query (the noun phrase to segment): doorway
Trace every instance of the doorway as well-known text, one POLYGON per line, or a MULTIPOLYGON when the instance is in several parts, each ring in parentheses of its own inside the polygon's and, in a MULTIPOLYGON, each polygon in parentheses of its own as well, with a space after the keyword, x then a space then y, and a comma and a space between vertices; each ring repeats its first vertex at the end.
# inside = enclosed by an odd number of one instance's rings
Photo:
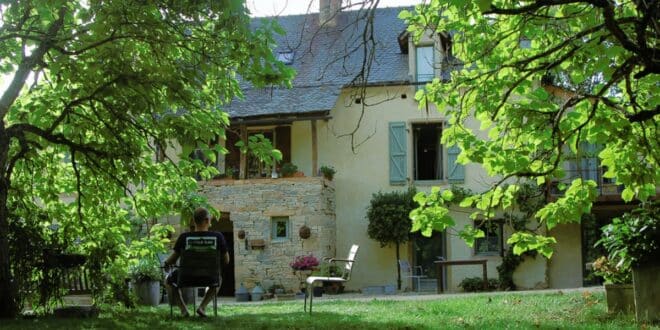
POLYGON ((218 294, 220 296, 234 296, 235 292, 235 274, 234 270, 235 266, 234 255, 234 246, 233 223, 230 218, 230 213, 226 212, 221 212, 220 218, 216 221, 214 218, 210 230, 222 233, 226 241, 230 259, 229 264, 222 268, 222 284, 218 294))
POLYGON ((412 239, 412 258, 414 267, 421 266, 423 275, 428 276, 420 284, 422 290, 437 290, 437 278, 438 276, 435 261, 446 258, 446 238, 444 232, 438 232, 434 231, 431 237, 426 237, 418 233, 413 234, 412 239))

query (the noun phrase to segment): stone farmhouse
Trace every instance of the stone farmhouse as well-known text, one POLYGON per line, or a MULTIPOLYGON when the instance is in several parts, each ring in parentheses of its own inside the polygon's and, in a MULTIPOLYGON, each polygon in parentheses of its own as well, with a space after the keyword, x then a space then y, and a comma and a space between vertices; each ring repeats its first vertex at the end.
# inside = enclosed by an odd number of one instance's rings
MULTIPOLYGON (((282 284, 289 289, 297 287, 299 280, 288 265, 297 255, 312 254, 318 257, 344 257, 352 244, 360 244, 360 249, 351 279, 346 285, 349 290, 397 283, 397 266, 394 247, 382 247, 367 236, 366 212, 373 193, 415 188, 419 191, 429 191, 433 185, 447 188, 453 184, 475 191, 483 191, 492 180, 478 165, 463 166, 455 163, 459 150, 443 146, 439 141, 447 122, 432 105, 421 110, 414 96, 417 90, 433 78, 447 79, 453 62, 447 35, 429 35, 417 44, 405 33, 406 25, 397 16, 403 8, 380 8, 374 11, 340 11, 339 0, 321 0, 321 13, 275 17, 286 33, 279 38, 276 50, 279 59, 298 71, 292 88, 255 88, 244 86, 244 99, 234 101, 225 108, 232 120, 225 139, 217 140, 229 150, 228 154, 219 156, 216 165, 225 178, 201 182, 201 191, 223 214, 213 229, 224 232, 232 248, 232 262, 225 278, 223 294, 230 295, 242 282, 249 288, 259 281, 266 287, 272 284, 282 284), (272 178, 272 169, 262 166, 249 154, 241 154, 234 144, 256 134, 264 134, 283 154, 282 163, 293 163, 305 177, 272 178), (364 22, 372 17, 374 22, 366 43, 375 50, 373 60, 364 66, 364 22), (320 166, 333 166, 337 171, 333 180, 324 179, 319 172, 320 166), (302 239, 299 233, 302 227, 310 228, 310 236, 302 239)), ((589 284, 584 264, 592 260, 597 225, 559 225, 549 233, 558 239, 553 258, 528 257, 513 275, 518 288, 571 288, 589 284)), ((487 230, 487 236, 470 248, 457 236, 439 232, 428 238, 414 233, 410 242, 402 246, 400 258, 422 268, 427 278, 420 282, 421 290, 436 290, 437 269, 434 263, 439 257, 449 260, 486 259, 489 277, 497 278, 497 269, 507 249, 506 240, 511 228, 502 225, 487 230)), ((572 173, 595 179, 600 185, 601 195, 593 210, 597 224, 605 223, 626 210, 617 187, 604 180, 596 157, 565 165, 572 173)), ((464 278, 482 276, 481 265, 447 266, 444 275, 444 286, 450 291, 460 290, 458 285, 464 278)), ((471 223, 469 210, 454 208, 452 212, 459 228, 471 223)), ((418 289, 417 284, 406 277, 404 287, 418 289)), ((182 146, 182 154, 193 152, 190 147, 182 146)))

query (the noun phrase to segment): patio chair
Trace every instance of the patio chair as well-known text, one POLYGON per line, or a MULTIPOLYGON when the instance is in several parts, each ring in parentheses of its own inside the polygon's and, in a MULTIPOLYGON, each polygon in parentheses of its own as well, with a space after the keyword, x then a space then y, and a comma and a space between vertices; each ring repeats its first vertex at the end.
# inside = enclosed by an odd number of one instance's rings
POLYGON ((423 274, 423 270, 422 266, 418 266, 412 267, 408 261, 404 260, 398 260, 399 266, 401 270, 402 274, 401 276, 405 278, 409 278, 413 279, 413 283, 417 292, 421 291, 421 279, 428 277, 423 274))
MULTIPOLYGON (((179 260, 178 272, 177 287, 180 290, 186 287, 208 287, 215 292, 213 299, 214 316, 217 316, 217 292, 221 284, 219 279, 222 272, 222 255, 215 247, 217 242, 204 249, 204 246, 210 240, 214 240, 216 237, 187 237, 186 249, 182 251, 179 260)), ((174 297, 168 297, 170 301, 170 315, 173 316, 173 307, 174 297)), ((196 310, 196 296, 193 300, 193 311, 196 310)))
POLYGON ((352 246, 346 259, 326 258, 325 262, 333 263, 338 262, 344 262, 344 269, 341 277, 312 276, 306 278, 306 282, 307 286, 306 287, 304 309, 306 313, 307 301, 308 296, 310 301, 309 307, 310 305, 310 316, 312 313, 313 296, 312 292, 313 288, 315 282, 321 281, 326 282, 338 282, 342 283, 350 280, 352 269, 356 256, 359 246, 354 244, 352 246))

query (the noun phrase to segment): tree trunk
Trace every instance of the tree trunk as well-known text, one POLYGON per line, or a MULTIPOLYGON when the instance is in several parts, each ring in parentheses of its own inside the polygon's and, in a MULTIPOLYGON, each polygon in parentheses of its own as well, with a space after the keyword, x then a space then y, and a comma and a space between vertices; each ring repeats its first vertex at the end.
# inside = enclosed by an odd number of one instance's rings
POLYGON ((17 303, 17 293, 10 269, 11 262, 10 258, 8 241, 9 235, 9 226, 8 221, 9 215, 7 206, 8 196, 8 189, 10 185, 10 179, 6 175, 5 170, 7 166, 8 158, 9 139, 6 135, 5 130, 4 123, 0 121, 0 169, 3 173, 0 176, 0 318, 12 318, 16 316, 19 310, 17 303))
POLYGON ((399 263, 400 257, 399 248, 399 244, 397 241, 396 246, 396 251, 397 269, 397 286, 398 290, 401 290, 401 283, 402 285, 401 276, 401 271, 399 263))

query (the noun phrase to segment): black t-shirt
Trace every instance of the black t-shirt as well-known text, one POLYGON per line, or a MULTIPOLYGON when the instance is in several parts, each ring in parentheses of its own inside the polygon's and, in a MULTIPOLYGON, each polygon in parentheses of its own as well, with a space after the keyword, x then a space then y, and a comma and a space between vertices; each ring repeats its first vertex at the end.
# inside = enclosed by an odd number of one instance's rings
POLYGON ((178 237, 174 247, 174 251, 180 254, 186 247, 187 238, 192 237, 215 237, 217 245, 216 246, 217 250, 221 252, 224 255, 228 250, 227 246, 226 241, 222 233, 218 232, 208 231, 197 231, 193 232, 187 232, 183 233, 178 237))

